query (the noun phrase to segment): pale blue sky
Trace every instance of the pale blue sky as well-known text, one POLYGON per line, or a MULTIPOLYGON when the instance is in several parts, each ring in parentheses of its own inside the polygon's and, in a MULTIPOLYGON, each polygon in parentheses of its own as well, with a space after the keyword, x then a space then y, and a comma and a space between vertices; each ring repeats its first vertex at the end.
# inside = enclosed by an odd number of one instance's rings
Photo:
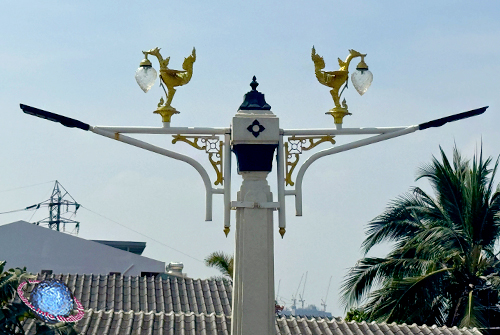
MULTIPOLYGON (((323 114, 334 106, 327 88, 317 83, 310 55, 312 45, 325 59, 327 70, 337 70, 337 57, 344 59, 351 48, 368 54, 366 61, 374 76, 373 87, 361 98, 352 87, 344 94, 353 115, 345 118, 344 127, 397 126, 409 125, 483 106, 491 106, 483 116, 321 159, 307 171, 304 182, 304 217, 294 217, 293 199, 287 199, 287 233, 282 241, 275 232, 276 282, 281 279, 280 295, 289 303, 303 272, 310 271, 305 294, 306 303, 319 305, 326 292, 329 276, 334 275, 326 309, 337 315, 344 314, 338 303, 338 288, 347 268, 357 262, 365 224, 383 210, 389 201, 413 185, 416 168, 437 153, 439 144, 449 153, 455 142, 469 157, 482 139, 486 155, 500 155, 498 124, 498 94, 500 67, 500 3, 496 1, 226 1, 149 1, 139 2, 97 1, 20 1, 5 3, 0 14, 0 108, 3 116, 1 125, 0 212, 20 208, 45 200, 52 189, 51 183, 9 192, 4 190, 58 179, 80 203, 92 210, 157 239, 200 260, 213 250, 233 251, 234 229, 226 240, 222 231, 222 196, 214 197, 214 222, 204 222, 204 190, 200 177, 187 165, 90 134, 22 114, 18 103, 31 105, 93 124, 161 126, 159 116, 152 114, 163 91, 155 85, 147 95, 135 84, 134 74, 145 50, 158 46, 174 68, 180 68, 182 61, 196 46, 197 58, 191 83, 179 89, 172 104, 182 113, 173 117, 173 126, 228 126, 249 87, 252 75, 256 75, 262 91, 284 128, 309 128, 334 127, 331 117, 323 114)), ((149 242, 144 255, 163 261, 182 261, 189 276, 204 278, 217 273, 196 261, 82 209, 78 215, 82 238, 139 240, 149 242)), ((31 217, 31 213, 0 216, 0 224, 31 217)), ((206 157, 179 143, 175 148, 207 162, 206 157)), ((155 136, 152 142, 168 146, 169 137, 155 136)), ((275 172, 271 172, 270 185, 276 193, 275 172)), ((233 198, 241 180, 235 174, 233 198)), ((356 138, 337 137, 339 145, 356 138)), ((33 219, 41 219, 45 213, 38 213, 33 219)))

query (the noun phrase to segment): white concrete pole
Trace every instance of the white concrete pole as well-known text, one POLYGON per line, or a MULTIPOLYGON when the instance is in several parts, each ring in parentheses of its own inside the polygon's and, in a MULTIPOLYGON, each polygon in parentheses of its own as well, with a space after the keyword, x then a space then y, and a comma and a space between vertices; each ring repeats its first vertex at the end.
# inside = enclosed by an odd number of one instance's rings
MULTIPOLYGON (((235 259, 234 269, 233 298, 232 335, 275 335, 274 272, 273 215, 273 209, 257 208, 247 208, 241 207, 236 210, 235 259)), ((254 203, 267 203, 272 202, 272 195, 267 180, 268 172, 258 171, 251 172, 240 172, 243 178, 243 183, 237 197, 238 201, 254 203)))
POLYGON ((279 119, 270 111, 271 107, 265 102, 264 95, 256 90, 257 84, 255 76, 251 84, 252 90, 246 94, 242 105, 232 121, 231 144, 238 161, 238 173, 244 178, 236 201, 231 203, 236 209, 235 249, 232 310, 232 335, 272 335, 276 334, 275 321, 274 276, 273 211, 280 205, 274 201, 267 180, 267 176, 272 169, 276 149, 279 143, 279 119))

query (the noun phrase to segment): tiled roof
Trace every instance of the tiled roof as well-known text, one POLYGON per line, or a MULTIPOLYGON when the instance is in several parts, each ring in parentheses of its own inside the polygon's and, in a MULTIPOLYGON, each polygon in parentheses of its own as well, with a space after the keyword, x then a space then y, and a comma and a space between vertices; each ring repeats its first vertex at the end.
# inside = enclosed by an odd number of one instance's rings
MULTIPOLYGON (((185 313, 165 313, 122 311, 96 311, 91 309, 85 311, 85 317, 76 323, 76 329, 79 334, 120 335, 128 334, 177 335, 230 335, 231 318, 224 315, 185 313)), ((481 335, 480 331, 476 329, 437 327, 410 325, 347 322, 334 319, 295 317, 282 317, 276 319, 276 335, 481 335)), ((26 335, 35 334, 32 320, 25 325, 26 335)))
MULTIPOLYGON (((168 313, 141 312, 127 311, 98 311, 90 309, 85 311, 85 315, 83 319, 77 322, 75 327, 78 334, 119 335, 139 334, 158 335, 230 335, 230 317, 214 314, 176 313, 172 312, 168 313)), ((31 320, 24 325, 25 335, 36 335, 34 322, 31 320)))
POLYGON ((297 335, 301 334, 316 335, 393 335, 481 335, 481 332, 475 328, 470 329, 464 328, 460 329, 456 327, 449 328, 445 327, 428 326, 407 325, 406 324, 398 325, 394 323, 390 324, 384 323, 348 322, 340 320, 323 318, 289 317, 277 318, 277 329, 278 335, 297 335))
MULTIPOLYGON (((67 285, 86 310, 84 318, 76 323, 76 329, 80 334, 117 335, 141 334, 156 335, 229 335, 231 327, 231 299, 232 287, 219 280, 208 280, 174 277, 163 278, 111 275, 39 275, 37 279, 41 280, 53 278, 61 280, 67 285)), ((431 326, 403 325, 380 323, 368 323, 346 322, 340 319, 296 317, 285 316, 276 318, 276 335, 481 335, 478 329, 464 329, 431 326)), ((35 334, 34 324, 31 319, 24 326, 27 334, 35 334)))
POLYGON ((171 276, 165 279, 158 277, 145 277, 135 276, 78 274, 54 275, 38 274, 37 280, 41 280, 53 278, 63 281, 69 288, 86 309, 113 311, 156 312, 173 313, 182 313, 209 314, 214 313, 218 315, 223 314, 227 316, 231 316, 231 307, 232 289, 231 285, 225 285, 223 280, 182 278, 171 276))

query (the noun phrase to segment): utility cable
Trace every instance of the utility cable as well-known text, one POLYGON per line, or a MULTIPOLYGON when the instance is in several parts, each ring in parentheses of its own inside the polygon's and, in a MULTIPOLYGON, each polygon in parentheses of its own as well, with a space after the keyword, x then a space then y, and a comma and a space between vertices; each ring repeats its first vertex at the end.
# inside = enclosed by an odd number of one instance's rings
POLYGON ((29 206, 25 208, 21 209, 13 210, 4 212, 0 212, 0 214, 5 214, 17 212, 28 210, 35 210, 39 208, 40 206, 40 204, 34 204, 36 205, 29 206))
POLYGON ((170 249, 182 254, 188 257, 201 263, 205 264, 205 262, 183 252, 179 250, 165 244, 159 241, 140 232, 126 226, 118 222, 98 213, 93 211, 86 207, 82 205, 81 204, 81 208, 85 209, 90 212, 101 217, 129 230, 134 232, 151 240, 170 249))
POLYGON ((49 181, 41 183, 25 186, 15 188, 11 189, 4 190, 0 190, 0 193, 7 192, 20 189, 28 188, 40 185, 51 183, 52 183, 56 180, 51 180, 53 181, 49 181))
POLYGON ((30 224, 33 217, 36 213, 39 207, 39 205, 33 212, 33 213, 28 221, 30 224))
MULTIPOLYGON (((114 223, 149 239, 157 243, 177 252, 186 256, 201 263, 205 264, 203 260, 198 259, 179 250, 165 244, 153 238, 133 229, 126 226, 116 221, 102 215, 87 208, 80 204, 80 207, 85 209, 90 212, 114 223)), ((21 209, 13 210, 4 212, 0 212, 0 215, 3 214, 13 213, 22 211, 31 210, 35 210, 29 221, 31 220, 36 212, 40 207, 41 203, 21 209)))

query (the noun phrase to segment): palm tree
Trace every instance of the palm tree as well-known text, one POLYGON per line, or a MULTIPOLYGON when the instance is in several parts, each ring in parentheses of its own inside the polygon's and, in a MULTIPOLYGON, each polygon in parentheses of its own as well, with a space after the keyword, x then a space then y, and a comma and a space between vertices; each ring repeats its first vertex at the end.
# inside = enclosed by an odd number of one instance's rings
POLYGON ((491 157, 483 161, 482 150, 471 161, 465 160, 454 147, 452 163, 440 147, 441 162, 433 156, 432 163, 419 169, 417 179, 426 178, 430 183, 436 196, 430 196, 418 187, 392 201, 386 210, 368 224, 367 236, 362 246, 365 256, 349 271, 342 285, 342 299, 346 309, 359 305, 368 315, 370 320, 402 323, 433 324, 450 326, 485 327, 500 325, 499 293, 500 289, 500 261, 495 252, 495 244, 500 239, 500 189, 493 186, 493 181, 498 164, 498 159, 491 170, 491 157), (392 251, 384 258, 366 257, 367 252, 374 246, 383 242, 393 242, 392 251))
POLYGON ((233 277, 233 271, 234 257, 221 251, 217 251, 212 253, 205 258, 205 265, 218 269, 222 274, 225 279, 232 281, 233 277))

